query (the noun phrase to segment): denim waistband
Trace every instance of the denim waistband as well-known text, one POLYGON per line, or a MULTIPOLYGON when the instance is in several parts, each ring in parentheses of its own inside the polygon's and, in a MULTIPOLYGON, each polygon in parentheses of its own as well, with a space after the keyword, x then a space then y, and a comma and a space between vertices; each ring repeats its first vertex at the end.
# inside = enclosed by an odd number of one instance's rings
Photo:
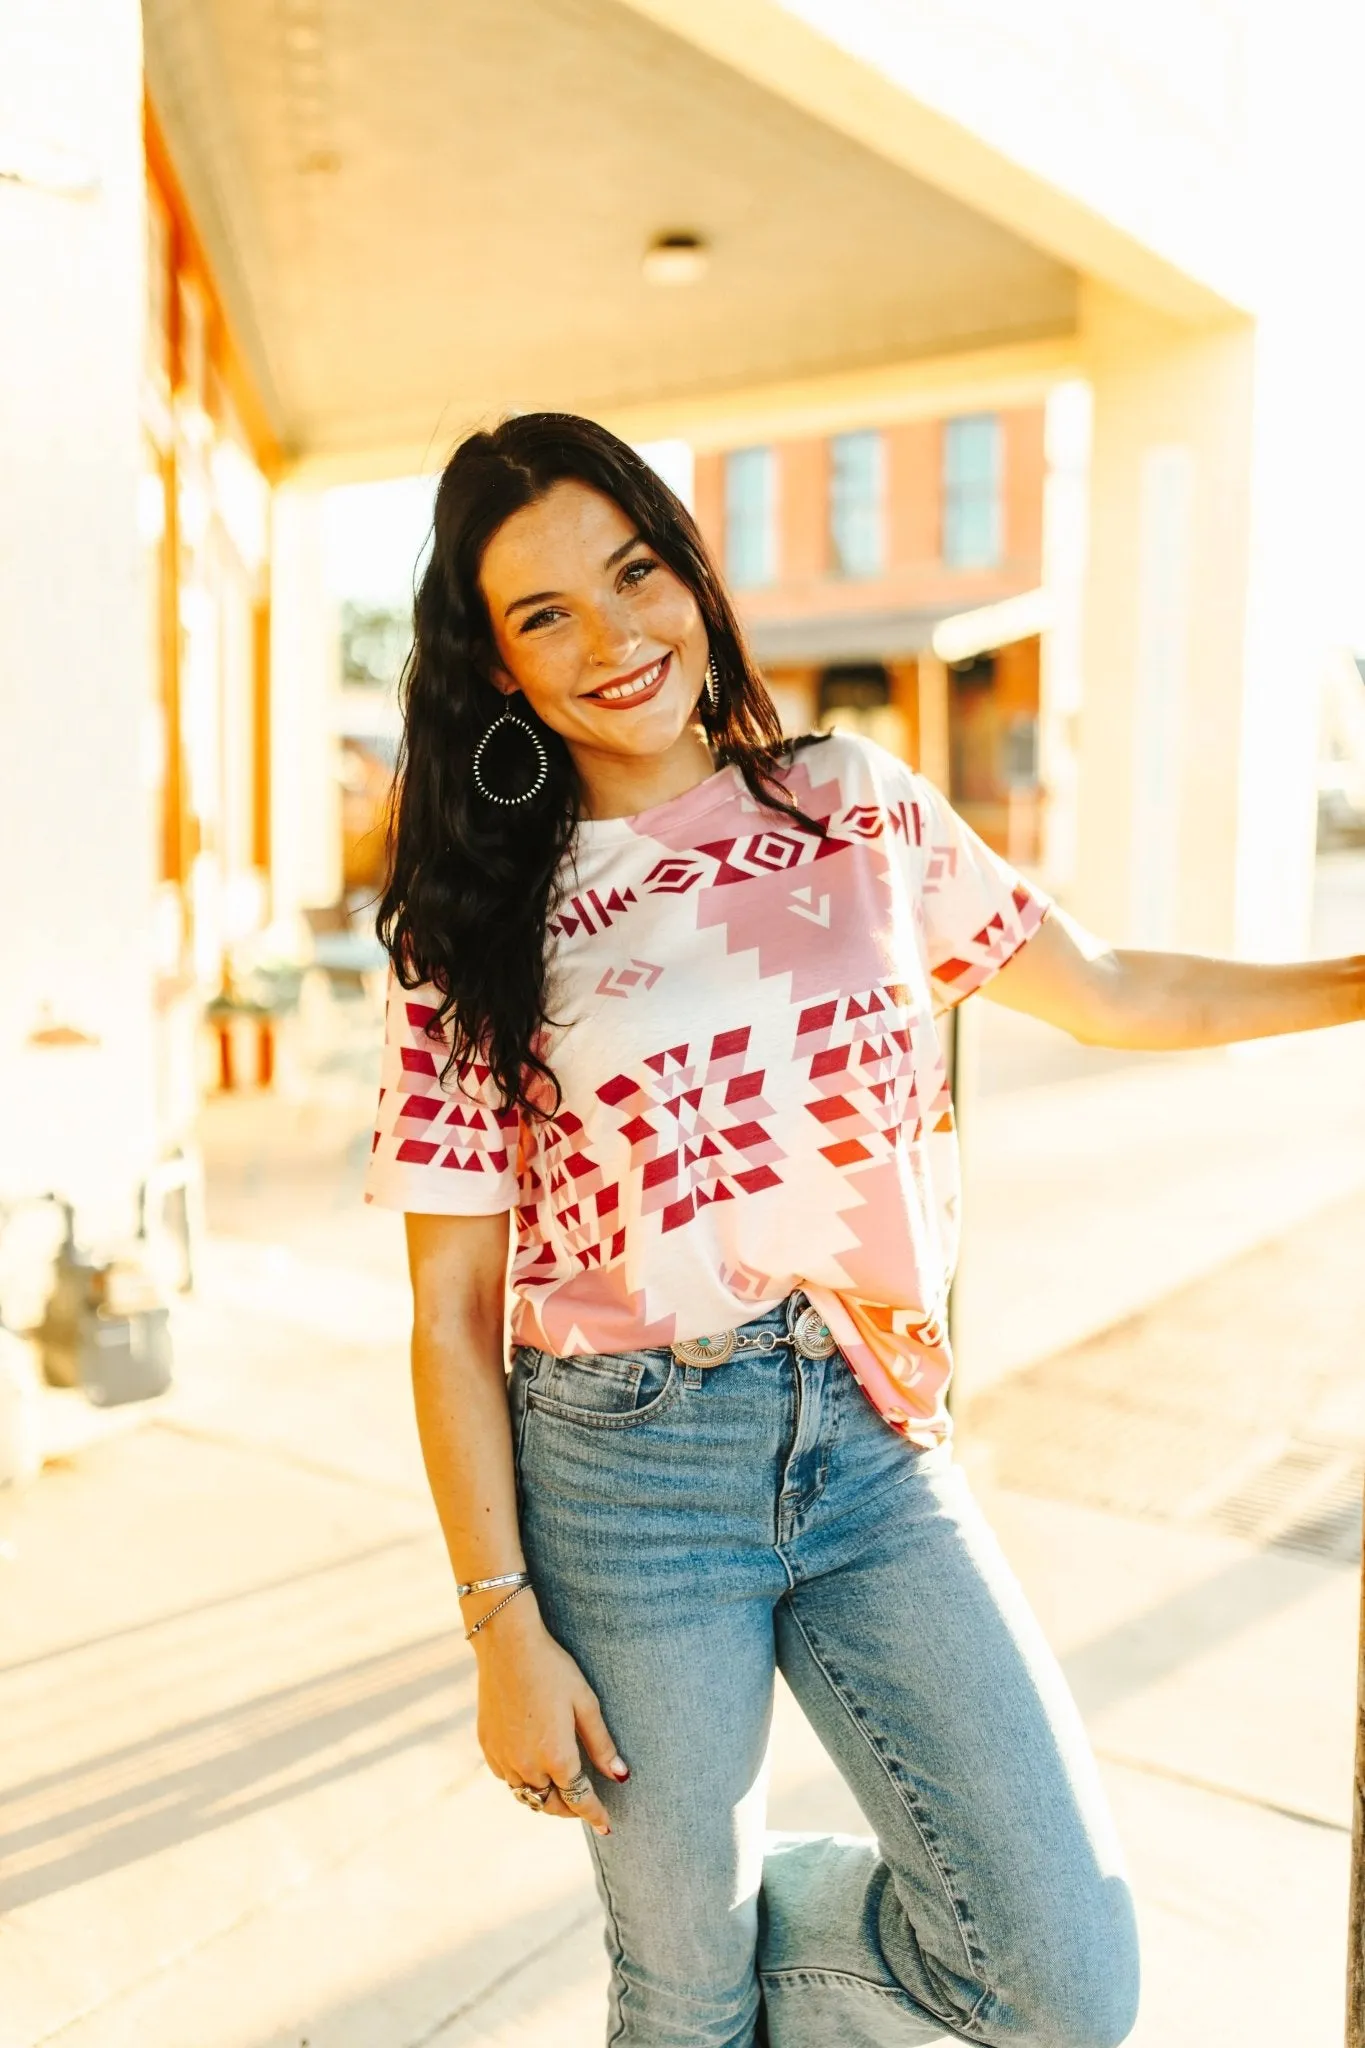
MULTIPOLYGON (((744 1322, 730 1326, 736 1338, 756 1340, 771 1332, 773 1341, 770 1345, 755 1341, 741 1343, 741 1352, 772 1349, 791 1342, 799 1319, 812 1305, 803 1289, 795 1289, 770 1307, 744 1322)), ((651 1353, 664 1361, 674 1355, 672 1345, 665 1343, 631 1348, 621 1354, 635 1357, 651 1353)), ((513 1354, 537 1350, 535 1346, 519 1342, 512 1345, 513 1354)), ((716 1330, 697 1334, 703 1337, 718 1338, 726 1332, 716 1330)))

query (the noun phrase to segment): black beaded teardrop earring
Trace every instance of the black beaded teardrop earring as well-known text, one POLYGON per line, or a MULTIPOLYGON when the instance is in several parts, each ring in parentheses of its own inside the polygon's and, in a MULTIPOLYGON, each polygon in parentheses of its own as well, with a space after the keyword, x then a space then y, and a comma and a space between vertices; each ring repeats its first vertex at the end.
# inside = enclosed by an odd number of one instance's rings
POLYGON ((507 807, 524 804, 536 796, 543 787, 548 776, 548 755, 540 737, 530 725, 507 708, 490 724, 476 746, 471 763, 472 778, 479 793, 490 803, 507 807), (518 796, 505 796, 491 789, 484 779, 481 762, 484 750, 495 733, 504 725, 511 725, 524 733, 534 749, 537 760, 537 772, 531 786, 518 796))

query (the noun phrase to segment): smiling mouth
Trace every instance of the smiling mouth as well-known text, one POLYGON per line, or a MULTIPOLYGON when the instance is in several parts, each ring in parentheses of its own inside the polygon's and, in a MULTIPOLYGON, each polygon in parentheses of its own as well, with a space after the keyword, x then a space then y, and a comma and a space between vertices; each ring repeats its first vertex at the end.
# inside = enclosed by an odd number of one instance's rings
POLYGON ((655 694, 664 681, 672 656, 668 654, 635 675, 587 693, 588 700, 615 707, 628 705, 655 694))

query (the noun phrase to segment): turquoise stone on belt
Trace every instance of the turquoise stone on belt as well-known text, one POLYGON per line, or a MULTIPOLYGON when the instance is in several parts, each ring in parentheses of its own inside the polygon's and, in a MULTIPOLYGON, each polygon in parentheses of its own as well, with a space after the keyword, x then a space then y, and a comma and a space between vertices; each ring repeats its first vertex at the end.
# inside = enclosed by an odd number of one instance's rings
POLYGON ((671 1347, 675 1357, 685 1365, 700 1367, 714 1366, 726 1362, 734 1353, 737 1341, 736 1332, 731 1329, 714 1335, 675 1342, 671 1347))

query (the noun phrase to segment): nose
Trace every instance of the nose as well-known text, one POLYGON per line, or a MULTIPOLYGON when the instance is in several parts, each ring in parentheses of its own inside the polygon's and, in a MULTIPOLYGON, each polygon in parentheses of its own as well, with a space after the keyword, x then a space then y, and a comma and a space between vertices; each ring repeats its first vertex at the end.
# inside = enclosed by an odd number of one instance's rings
POLYGON ((595 665, 607 668, 620 668, 627 664, 641 644, 641 636, 622 607, 611 601, 602 601, 594 607, 588 617, 588 656, 595 665))

